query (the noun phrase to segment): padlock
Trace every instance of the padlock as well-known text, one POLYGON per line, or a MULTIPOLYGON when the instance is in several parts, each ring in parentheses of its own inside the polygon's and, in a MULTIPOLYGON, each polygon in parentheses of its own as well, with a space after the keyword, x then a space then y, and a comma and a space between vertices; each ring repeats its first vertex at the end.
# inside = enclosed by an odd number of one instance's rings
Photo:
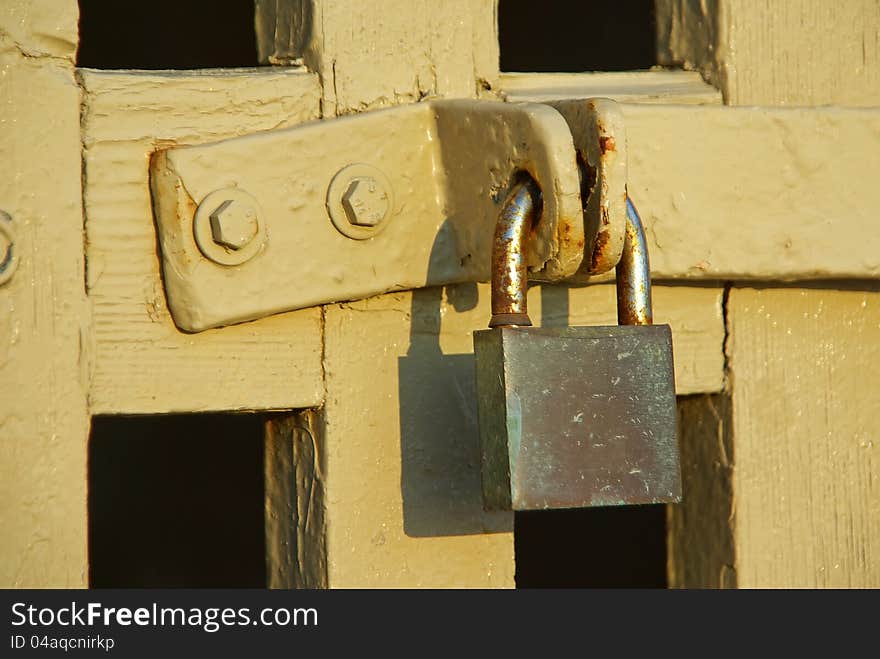
POLYGON ((529 510, 675 502, 681 498, 671 332, 669 325, 653 325, 648 252, 642 225, 634 205, 628 200, 624 251, 616 270, 618 326, 531 328, 526 302, 527 276, 524 245, 540 207, 540 189, 529 177, 512 186, 495 231, 492 261, 492 318, 488 329, 474 332, 478 408, 482 453, 482 480, 484 508, 491 510, 529 510))

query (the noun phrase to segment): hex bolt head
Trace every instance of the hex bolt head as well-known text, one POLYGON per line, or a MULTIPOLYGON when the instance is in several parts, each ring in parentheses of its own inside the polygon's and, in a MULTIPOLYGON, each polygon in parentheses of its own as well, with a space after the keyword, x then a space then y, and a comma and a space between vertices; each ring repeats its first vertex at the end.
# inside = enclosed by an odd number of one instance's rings
POLYGON ((256 237, 259 228, 256 208, 240 199, 224 200, 210 215, 211 234, 215 243, 236 251, 245 247, 256 237))
POLYGON ((355 240, 366 240, 375 237, 390 226, 396 214, 394 191, 391 181, 382 170, 373 165, 365 163, 351 163, 336 172, 328 186, 326 198, 326 208, 333 226, 345 237, 355 240))
POLYGON ((342 205, 348 220, 352 225, 366 227, 375 227, 386 217, 389 207, 389 197, 387 192, 377 180, 370 176, 362 176, 353 179, 342 196, 342 205))

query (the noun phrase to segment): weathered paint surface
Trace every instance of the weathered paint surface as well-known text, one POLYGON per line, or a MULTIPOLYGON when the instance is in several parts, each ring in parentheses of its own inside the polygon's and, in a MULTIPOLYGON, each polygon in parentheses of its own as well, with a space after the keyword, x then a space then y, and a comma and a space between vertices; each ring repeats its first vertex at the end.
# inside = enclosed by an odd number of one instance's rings
POLYGON ((509 100, 548 102, 573 97, 607 96, 621 101, 627 138, 628 189, 645 221, 655 279, 794 280, 880 277, 880 233, 874 230, 874 208, 880 205, 879 192, 864 182, 880 178, 880 160, 864 156, 880 149, 880 113, 876 109, 808 108, 797 109, 708 107, 719 100, 694 81, 689 72, 649 72, 642 74, 503 74, 502 82, 509 100))
POLYGON ((622 103, 628 138, 628 190, 645 222, 654 279, 789 280, 880 277, 880 239, 875 210, 880 204, 880 190, 867 182, 880 179, 880 159, 867 156, 880 150, 880 110, 830 108, 796 109, 651 106, 622 103))
POLYGON ((880 363, 880 293, 873 286, 871 290, 771 289, 734 288, 730 293, 728 313, 730 337, 728 351, 734 396, 732 413, 734 446, 732 486, 737 583, 741 587, 879 587, 880 581, 880 398, 877 394, 876 364, 880 363))
POLYGON ((13 0, 0 6, 0 132, 3 136, 4 156, 0 162, 0 209, 12 216, 19 266, 12 279, 0 288, 0 535, 0 585, 7 587, 85 587, 87 570, 86 471, 89 422, 86 399, 91 361, 91 340, 89 310, 84 289, 84 257, 82 223, 79 121, 80 90, 74 78, 73 60, 77 39, 77 3, 13 0))
POLYGON ((669 573, 671 585, 683 587, 877 587, 880 582, 877 554, 880 543, 880 498, 876 492, 880 466, 877 455, 878 411, 874 366, 880 358, 880 295, 874 286, 864 290, 841 286, 842 290, 791 288, 732 288, 727 304, 730 393, 690 397, 680 402, 684 503, 669 510, 669 573))
MULTIPOLYGON (((169 149, 154 156, 151 177, 163 263, 164 280, 175 321, 184 330, 195 331, 329 302, 361 298, 393 290, 488 279, 492 236, 506 190, 520 171, 529 171, 543 188, 541 221, 532 227, 528 262, 544 279, 557 280, 574 273, 584 257, 584 236, 579 179, 571 133, 562 116, 546 105, 457 100, 428 102, 257 134, 210 144, 169 149), (236 267, 213 264, 203 256, 204 246, 192 236, 195 204, 202 208, 208 195, 239 188, 253 195, 267 226, 265 244, 252 260, 236 267), (370 166, 385 175, 391 203, 384 229, 367 240, 354 240, 340 232, 328 216, 328 190, 338 173, 352 163, 370 166)), ((615 183, 623 191, 625 177, 619 174, 615 183)))
MULTIPOLYGON (((159 411, 318 404, 324 393, 320 311, 289 315, 204 335, 198 342, 173 330, 160 283, 146 179, 148 154, 158 147, 226 137, 433 95, 476 96, 498 83, 493 3, 396 3, 387 15, 369 4, 330 3, 318 24, 330 37, 308 41, 317 74, 257 71, 178 75, 80 72, 87 88, 85 136, 89 230, 88 284, 100 333, 93 343, 83 280, 78 107, 80 96, 71 73, 77 33, 75 1, 11 0, 2 7, 2 126, 15 126, 0 190, 0 207, 14 217, 22 259, 16 277, 0 291, 11 320, 5 328, 0 436, 0 582, 11 585, 83 585, 85 581, 85 448, 88 429, 86 390, 96 411, 159 411)), ((508 532, 455 538, 456 528, 484 519, 466 503, 474 481, 457 415, 468 406, 465 372, 472 330, 486 322, 488 307, 452 312, 474 300, 467 285, 440 294, 436 288, 329 308, 334 330, 328 333, 328 478, 337 478, 328 497, 329 584, 512 584, 512 543, 508 532), (445 489, 418 491, 419 474, 430 484, 443 460, 466 465, 445 489), (451 454, 429 454, 451 436, 457 442, 451 454), (350 413, 362 404, 376 410, 363 418, 350 413), (414 346, 394 368, 403 341, 414 346)), ((781 290, 732 292, 730 307, 736 456, 736 552, 719 551, 715 584, 733 585, 732 562, 741 584, 876 585, 876 460, 870 459, 873 412, 869 364, 875 363, 874 292, 781 290)), ((878 276, 873 226, 875 163, 876 111, 810 110, 784 115, 755 108, 727 115, 660 107, 654 120, 642 108, 628 110, 631 177, 641 188, 635 197, 652 235, 652 255, 667 277, 821 278, 878 276)), ((877 104, 876 7, 867 3, 746 3, 700 3, 711 10, 723 4, 744 31, 734 53, 738 82, 726 87, 727 102, 877 104)), ((658 322, 673 308, 678 391, 718 391, 723 384, 721 297, 719 289, 654 288, 658 322)), ((613 320, 613 288, 594 286, 574 291, 546 286, 530 308, 546 323, 575 324, 613 320)), ((644 103, 675 97, 685 103, 712 103, 717 97, 682 74, 674 84, 652 72, 653 91, 627 81, 608 91, 644 103)), ((543 97, 573 97, 567 77, 539 87, 543 97)), ((717 447, 724 410, 717 405, 705 425, 717 447)), ((528 96, 506 75, 511 100, 528 96)), ((686 544, 704 550, 705 535, 686 544)), ((729 521, 732 504, 717 519, 729 521)))
POLYGON ((159 146, 194 144, 296 124, 318 116, 317 78, 305 72, 267 70, 201 73, 78 71, 85 93, 83 108, 84 174, 89 296, 93 305, 95 349, 90 399, 94 413, 151 413, 235 409, 285 409, 315 406, 323 400, 320 309, 313 309, 266 319, 258 324, 241 325, 195 335, 182 334, 172 322, 161 277, 148 175, 150 156, 159 146))
MULTIPOLYGON (((511 514, 486 514, 482 507, 470 332, 476 319, 469 312, 457 313, 451 302, 443 302, 443 289, 429 288, 411 293, 391 294, 351 304, 326 307, 326 365, 328 398, 325 406, 327 471, 326 482, 328 573, 330 587, 512 587, 514 570, 511 514)), ((460 307, 475 303, 469 286, 446 289, 460 307)), ((488 317, 487 304, 481 322, 488 317)))
POLYGON ((612 270, 620 259, 623 248, 626 219, 627 153, 626 131, 622 112, 617 103, 603 98, 552 102, 552 106, 563 115, 571 129, 578 155, 581 179, 581 198, 584 205, 584 234, 589 242, 584 249, 584 257, 578 272, 583 275, 601 274, 612 270))
POLYGON ((608 98, 620 102, 658 104, 710 105, 723 103, 721 93, 703 80, 699 73, 691 71, 673 70, 652 70, 648 71, 614 72, 559 73, 502 73, 499 82, 501 96, 509 101, 549 102, 565 99, 608 98))
POLYGON ((258 0, 256 4, 256 24, 260 58, 263 63, 282 64, 299 63, 318 73, 321 79, 323 116, 329 116, 418 101, 426 97, 439 96, 469 98, 485 93, 497 85, 499 56, 497 32, 496 2, 489 0, 392 0, 378 5, 372 2, 349 2, 345 0, 258 0))
POLYGON ((772 105, 811 106, 829 104, 876 107, 880 102, 880 6, 875 0, 851 0, 836 3, 813 0, 788 0, 782 3, 747 0, 658 0, 656 6, 659 63, 669 65, 682 65, 699 70, 724 93, 725 102, 731 105, 772 105))

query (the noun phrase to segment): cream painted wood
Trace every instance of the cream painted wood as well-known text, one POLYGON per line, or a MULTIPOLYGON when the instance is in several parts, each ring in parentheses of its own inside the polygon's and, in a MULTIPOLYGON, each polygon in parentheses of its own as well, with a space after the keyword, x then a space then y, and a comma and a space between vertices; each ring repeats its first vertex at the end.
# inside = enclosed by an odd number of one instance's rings
POLYGON ((650 248, 652 271, 655 278, 690 279, 785 280, 848 278, 877 278, 880 274, 880 234, 876 210, 880 205, 880 189, 869 182, 880 180, 880 158, 870 156, 880 152, 880 111, 836 108, 792 109, 654 106, 623 104, 628 143, 628 188, 645 222, 650 248))
MULTIPOLYGON (((325 542, 298 559, 300 570, 325 570, 328 585, 511 586, 514 578, 510 516, 486 516, 479 507, 469 360, 472 330, 486 323, 485 286, 426 289, 266 319, 193 337, 175 330, 164 304, 147 180, 149 154, 160 146, 206 141, 434 95, 473 97, 498 86, 493 3, 396 3, 386 16, 371 3, 298 3, 321 9, 308 20, 323 31, 301 55, 316 73, 282 69, 177 73, 79 72, 84 94, 82 143, 72 59, 76 41, 76 3, 11 0, 0 11, 1 119, 12 135, 0 203, 18 222, 22 261, 15 279, 0 291, 11 321, 5 328, 0 399, 8 402, 0 427, 0 583, 11 585, 85 585, 87 392, 96 413, 317 406, 327 398, 314 435, 323 452, 325 542), (82 198, 85 202, 88 275, 83 274, 82 198), (85 191, 80 190, 81 150, 85 159, 85 191)), ((716 488, 713 513, 685 508, 678 544, 690 553, 672 553, 671 576, 679 585, 878 585, 875 433, 872 365, 877 363, 877 292, 734 288, 728 306, 732 409, 721 395, 684 401, 682 409, 701 487, 716 488)), ((863 183, 876 179, 877 111, 727 109, 627 105, 631 190, 649 226, 655 269, 666 278, 877 278, 876 190, 863 183)), ((876 23, 853 24, 850 6, 834 12, 866 40, 861 66, 845 35, 793 62, 777 47, 784 31, 797 31, 799 58, 813 28, 792 18, 823 16, 824 5, 802 1, 783 10, 761 6, 775 40, 738 37, 738 83, 726 87, 728 102, 876 104, 876 23), (791 88, 782 77, 797 67, 791 88)), ((724 384, 720 290, 656 287, 657 319, 673 323, 679 393, 721 390, 724 384)), ((533 289, 531 312, 548 324, 596 320, 593 309, 610 309, 610 287, 592 286, 563 294, 559 288, 533 289)), ((510 100, 580 87, 581 81, 557 81, 531 91, 503 81, 510 100)), ((713 97, 692 82, 675 83, 677 103, 711 103, 713 97)), ((643 101, 655 94, 620 90, 620 99, 643 101)), ((277 584, 295 584, 297 577, 279 574, 277 584)))
POLYGON ((429 96, 474 97, 496 86, 499 69, 496 8, 494 0, 398 0, 377 2, 352 2, 345 0, 256 0, 256 17, 258 49, 261 62, 276 64, 304 64, 322 78, 322 114, 328 116, 417 101, 429 96))
MULTIPOLYGON (((876 208, 880 206, 880 191, 866 182, 880 179, 880 159, 867 157, 867 153, 880 152, 880 110, 828 108, 806 109, 738 108, 643 103, 637 74, 628 74, 620 99, 637 98, 639 103, 622 102, 628 145, 628 188, 646 224, 653 276, 659 279, 716 280, 797 280, 880 277, 880 231, 876 231, 876 208)), ((571 93, 599 91, 586 83, 553 85, 544 74, 534 79, 524 74, 508 96, 510 100, 546 101, 571 93)), ((653 73, 646 78, 645 89, 653 87, 653 73)), ((607 90, 612 93, 618 83, 608 84, 607 90)))
POLYGON ((651 71, 575 73, 501 73, 499 84, 502 96, 509 101, 524 101, 543 102, 561 99, 601 97, 610 98, 618 102, 709 105, 722 103, 721 93, 703 80, 700 74, 692 71, 670 70, 653 70, 651 71))
MULTIPOLYGON (((289 125, 315 116, 317 90, 315 77, 298 71, 276 70, 168 74, 80 71, 87 92, 84 123, 89 289, 94 304, 96 347, 91 399, 95 413, 187 410, 307 407, 321 402, 320 318, 316 309, 195 335, 178 332, 167 313, 155 249, 155 233, 147 183, 148 155, 159 145, 211 141, 226 136, 289 125), (238 113, 226 112, 228 94, 237 99, 238 113)), ((656 244, 652 255, 655 272, 666 277, 715 278, 731 274, 729 269, 748 269, 747 256, 753 260, 749 273, 759 277, 758 263, 764 264, 764 277, 780 276, 776 259, 753 251, 747 232, 728 230, 733 218, 761 216, 753 195, 746 192, 750 179, 722 195, 723 204, 716 204, 712 192, 690 173, 717 167, 714 155, 738 138, 737 121, 720 111, 697 137, 695 145, 682 144, 702 109, 625 105, 631 144, 636 145, 631 160, 631 188, 656 244), (680 226, 686 222, 698 227, 704 251, 694 246, 691 233, 680 226), (715 238, 726 230, 730 256, 715 238), (718 218, 718 224, 700 225, 698 221, 718 218), (749 253, 735 250, 737 237, 749 253), (640 139, 654 146, 641 148, 640 139)), ((833 253, 802 247, 787 276, 826 276, 857 269, 838 262, 798 272, 807 257, 829 260, 833 253)), ((805 218, 813 217, 818 242, 832 240, 820 231, 828 223, 819 216, 825 208, 832 213, 829 187, 816 186, 816 197, 807 196, 803 209, 805 218)), ((868 238, 837 253, 840 262, 849 256, 862 259, 860 266, 874 272, 872 239, 868 238)), ((781 121, 760 111, 741 110, 755 125, 754 134, 780 126, 781 121)), ((833 221, 863 223, 868 209, 854 208, 833 221)), ((796 240, 801 227, 781 228, 776 243, 796 240)), ((732 176, 747 176, 747 167, 735 162, 725 170, 732 176)), ((849 143, 872 136, 854 125, 849 143)), ((814 128, 809 117, 795 112, 804 132, 814 128)), ((771 169, 801 155, 784 151, 771 169)), ((818 148, 811 161, 819 162, 825 150, 818 148)))
POLYGON ((728 310, 730 337, 728 351, 732 375, 734 448, 732 494, 735 524, 736 575, 739 587, 880 587, 880 401, 876 366, 880 361, 880 292, 852 290, 734 288, 730 293, 728 310))
MULTIPOLYGON (((488 286, 461 285, 388 295, 349 304, 327 306, 325 362, 328 398, 324 409, 326 474, 325 481, 328 583, 332 587, 408 586, 457 587, 508 587, 513 585, 513 541, 510 515, 482 511, 476 408, 473 378, 472 331, 485 327, 490 316, 488 286)), ((655 292, 656 319, 672 324, 679 392, 722 389, 723 381, 721 289, 660 287, 655 292)), ((604 285, 572 289, 558 286, 533 287, 528 297, 533 320, 546 325, 617 323, 613 287, 604 285)))
MULTIPOLYGON (((629 189, 647 224, 655 278, 717 280, 869 278, 880 275, 880 233, 873 230, 877 191, 862 182, 880 177, 880 160, 861 157, 865 149, 880 148, 880 111, 827 108, 806 110, 627 104, 623 104, 629 147, 629 189)), ((87 191, 90 276, 98 321, 99 352, 94 397, 98 411, 185 409, 190 403, 183 395, 199 395, 186 378, 172 395, 180 403, 139 401, 120 408, 101 398, 101 391, 127 385, 146 393, 165 371, 156 371, 156 352, 137 345, 114 322, 138 308, 145 336, 158 337, 157 329, 175 338, 165 345, 176 352, 181 340, 196 344, 238 342, 240 329, 226 329, 208 339, 183 337, 166 322, 155 323, 148 314, 166 314, 156 262, 142 252, 155 241, 148 196, 134 189, 146 176, 145 156, 158 145, 205 142, 219 137, 287 125, 311 116, 293 110, 315 102, 317 79, 301 72, 262 70, 258 72, 212 72, 208 74, 150 74, 81 72, 89 93, 85 126, 86 176, 108 194, 87 191), (125 352, 145 360, 135 381, 122 373, 128 364, 118 360, 118 344, 129 345, 125 352), (238 94, 251 112, 224 112, 222 93, 238 94), (114 259, 129 281, 104 278, 105 262, 114 259), (133 273, 126 248, 140 253, 139 275, 133 273), (121 291, 104 294, 105 287, 123 285, 129 306, 119 305, 121 291), (178 113, 162 114, 154 110, 171 106, 180 101, 178 113), (186 108, 192 99, 201 99, 190 115, 186 108), (121 228, 119 216, 137 224, 121 228), (124 111, 129 121, 116 120, 118 111, 124 111), (103 359, 105 345, 115 356, 103 359), (140 145, 122 154, 133 141, 140 145), (163 121, 176 128, 161 128, 163 121)), ((244 404, 215 397, 221 390, 233 394, 221 374, 207 380, 218 388, 205 395, 225 406, 244 404)), ((320 396, 298 397, 295 404, 312 405, 320 396)), ((269 159, 252 167, 273 167, 269 159)), ((281 400, 271 397, 267 405, 278 406, 281 400)), ((179 373, 193 373, 183 364, 179 373)))
POLYGON ((880 360, 880 292, 873 290, 832 290, 817 288, 732 288, 727 305, 730 394, 688 397, 679 403, 682 435, 683 504, 669 508, 669 584, 681 587, 877 587, 880 582, 880 499, 877 492, 880 463, 877 453, 880 412, 875 367, 880 360))
POLYGON ((355 303, 327 307, 325 359, 328 397, 325 408, 327 471, 326 478, 328 573, 330 587, 512 587, 514 572, 512 514, 485 513, 482 508, 474 400, 471 328, 489 318, 484 307, 480 313, 455 313, 454 304, 464 309, 475 304, 476 290, 465 286, 446 289, 430 288, 410 293, 391 294, 355 303))
MULTIPOLYGON (((325 389, 319 361, 321 329, 319 310, 271 318, 197 335, 178 333, 168 316, 159 274, 146 180, 149 154, 159 144, 198 142, 279 125, 278 109, 290 103, 282 117, 290 123, 310 116, 296 105, 311 97, 314 77, 289 72, 189 74, 108 73, 84 71, 80 75, 87 92, 85 131, 90 294, 95 304, 96 352, 93 405, 97 411, 156 411, 307 406, 318 404, 325 389), (248 110, 234 119, 218 107, 220 97, 245 96, 237 105, 248 110), (299 89, 308 83, 301 97, 284 85, 299 89), (131 125, 119 119, 122 113, 132 118, 131 125)), ((448 539, 408 538, 393 505, 403 507, 399 480, 377 473, 376 497, 369 500, 381 518, 374 523, 363 507, 344 504, 362 481, 345 475, 360 464, 401 465, 399 430, 380 442, 354 411, 371 408, 372 403, 351 394, 353 389, 390 390, 370 414, 398 416, 391 408, 399 404, 394 380, 356 368, 355 354, 371 350, 386 356, 390 329, 379 329, 374 346, 365 347, 354 317, 328 341, 326 363, 337 376, 327 383, 326 457, 329 476, 326 504, 315 503, 328 521, 327 550, 312 542, 285 571, 285 545, 279 541, 269 547, 270 572, 277 587, 306 583, 304 575, 321 574, 320 563, 326 560, 328 585, 512 585, 512 541, 509 534, 469 535, 448 539), (371 531, 363 546, 372 563, 350 562, 349 541, 371 531), (381 531, 398 553, 385 553, 371 539, 381 531), (495 572, 488 578, 482 556, 488 547, 495 572), (439 572, 429 564, 442 558, 449 568, 439 572), (369 385, 357 379, 370 375, 369 385)), ((718 391, 723 384, 721 297, 719 289, 660 289, 656 292, 658 321, 671 316, 675 334, 679 392, 718 391)), ((614 322, 614 305, 610 287, 592 287, 574 290, 569 301, 571 322, 614 322)), ((267 479, 267 505, 278 514, 278 503, 291 493, 283 478, 267 479)), ((470 350, 470 331, 485 324, 489 309, 480 309, 456 339, 466 357, 470 350)), ((427 396, 442 399, 449 394, 449 379, 423 385, 427 396)), ((438 443, 448 439, 442 428, 428 428, 424 436, 438 443)), ((276 539, 297 529, 293 516, 289 527, 274 525, 276 539)), ((405 409, 412 424, 422 413, 411 405, 405 409)), ((564 322, 559 310, 548 313, 548 322, 564 322)), ((278 476, 278 460, 267 462, 267 469, 278 476)), ((473 416, 460 418, 467 433, 473 416)), ((469 371, 458 370, 454 377, 470 379, 469 371)), ((407 335, 411 328, 405 323, 396 330, 407 335)))
POLYGON ((689 72, 641 72, 617 74, 502 74, 501 84, 509 101, 546 101, 569 96, 605 95, 623 102, 628 144, 628 187, 646 223, 655 278, 675 279, 787 279, 874 278, 880 274, 880 232, 876 231, 875 190, 865 182, 880 178, 880 159, 864 156, 880 149, 880 114, 877 110, 736 108, 683 107, 679 104, 709 103, 714 95, 705 93, 689 72), (677 105, 646 105, 646 101, 671 103, 677 105))
POLYGON ((78 41, 78 25, 79 15, 78 2, 74 0, 5 0, 0 8, 0 25, 2 25, 2 51, 16 50, 25 57, 40 58, 55 58, 57 64, 69 67, 74 64, 78 41))
POLYGON ((193 335, 178 331, 170 317, 162 284, 148 180, 149 155, 160 146, 197 143, 293 125, 317 117, 319 94, 316 77, 303 71, 260 69, 252 70, 170 73, 79 71, 84 90, 83 129, 85 200, 89 296, 93 305, 95 348, 90 399, 93 413, 150 413, 237 409, 285 409, 319 405, 323 399, 321 310, 311 309, 193 335))
MULTIPOLYGON (((679 586, 802 587, 876 587, 880 578, 875 557, 880 532, 876 493, 877 459, 872 452, 878 424, 873 367, 878 361, 877 338, 880 321, 877 292, 832 289, 848 286, 825 282, 824 289, 732 289, 727 307, 730 396, 697 397, 682 403, 685 503, 669 509, 670 584, 679 586)), ((880 99, 880 7, 876 2, 823 3, 798 0, 784 3, 666 0, 657 3, 660 52, 665 63, 681 62, 698 69, 721 90, 730 105, 879 105, 880 99)), ((780 259, 806 262, 808 251, 818 248, 826 252, 818 259, 831 277, 876 277, 876 259, 866 252, 859 257, 870 265, 865 273, 839 271, 831 262, 877 235, 872 188, 876 127, 870 127, 861 139, 835 121, 819 124, 805 134, 824 137, 810 145, 789 133, 770 140, 771 132, 742 126, 741 143, 792 151, 790 166, 776 168, 781 202, 791 204, 787 211, 765 197, 760 221, 775 232, 780 259), (853 232, 837 235, 836 215, 862 213, 853 232), (820 161, 836 167, 847 160, 855 167, 844 179, 829 178, 820 161), (827 186, 829 204, 800 208, 800 201, 813 196, 818 186, 827 186), (824 138, 828 150, 823 156, 814 150, 824 138), (841 150, 836 140, 848 134, 841 150)), ((773 172, 761 170, 763 155, 748 166, 755 179, 773 180, 773 172)), ((730 195, 743 185, 734 177, 722 188, 730 195)), ((813 118, 841 110, 800 110, 813 118)), ((723 191, 717 208, 731 208, 723 191)), ((715 234, 719 244, 728 244, 730 235, 715 234)))
POLYGON ((732 105, 777 105, 810 106, 828 104, 859 106, 880 106, 880 4, 873 0, 848 0, 844 2, 827 2, 820 0, 789 0, 782 2, 742 0, 656 0, 659 63, 697 69, 722 91, 726 103, 732 105))
POLYGON ((77 42, 77 3, 52 0, 13 0, 0 5, 0 130, 3 136, 3 157, 0 161, 0 209, 12 216, 15 233, 14 249, 20 262, 12 279, 0 288, 0 468, 0 587, 84 587, 87 583, 87 529, 86 478, 89 423, 87 394, 92 358, 90 315, 85 293, 80 166, 80 91, 74 78, 73 60, 77 42))
MULTIPOLYGON (((157 154, 151 169, 155 216, 162 252, 165 289, 172 315, 180 328, 197 331, 330 302, 359 299, 391 291, 489 279, 493 232, 505 197, 502 193, 517 172, 527 167, 544 185, 541 222, 534 229, 526 260, 546 280, 557 281, 576 272, 584 257, 585 215, 591 216, 594 228, 602 225, 609 254, 614 243, 622 250, 624 215, 625 149, 592 161, 609 180, 584 213, 571 129, 557 110, 542 104, 514 104, 459 99, 415 104, 308 124, 289 130, 275 130, 205 145, 172 149, 157 154), (246 191, 259 207, 267 235, 263 246, 258 238, 251 244, 259 250, 250 262, 235 268, 215 265, 204 258, 205 242, 194 238, 194 209, 214 191, 232 188, 246 191), (327 203, 343 196, 352 167, 366 168, 383 183, 388 205, 386 216, 370 239, 356 241, 342 232, 350 225, 340 202, 327 203)), ((622 116, 616 105, 598 106, 583 131, 603 121, 611 136, 617 135, 622 116)))

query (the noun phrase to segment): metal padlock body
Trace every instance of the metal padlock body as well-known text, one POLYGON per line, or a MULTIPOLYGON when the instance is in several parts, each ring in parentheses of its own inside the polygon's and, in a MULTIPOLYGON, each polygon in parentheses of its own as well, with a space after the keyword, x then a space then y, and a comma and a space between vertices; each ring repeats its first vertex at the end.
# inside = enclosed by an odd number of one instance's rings
POLYGON ((496 328, 475 332, 478 407, 483 454, 483 503, 490 509, 526 510, 669 502, 680 500, 671 335, 669 325, 554 328, 496 328))
MULTIPOLYGON (((516 325, 517 314, 506 308, 496 309, 493 298, 493 313, 498 311, 503 325, 474 333, 478 406, 482 453, 483 505, 488 509, 525 510, 674 502, 681 498, 671 332, 668 325, 631 325, 561 328, 535 328, 516 325)), ((650 283, 647 279, 647 310, 650 323, 650 283)), ((618 293, 621 300, 621 277, 618 273, 618 293)), ((525 295, 522 291, 522 313, 525 309, 525 295)))

